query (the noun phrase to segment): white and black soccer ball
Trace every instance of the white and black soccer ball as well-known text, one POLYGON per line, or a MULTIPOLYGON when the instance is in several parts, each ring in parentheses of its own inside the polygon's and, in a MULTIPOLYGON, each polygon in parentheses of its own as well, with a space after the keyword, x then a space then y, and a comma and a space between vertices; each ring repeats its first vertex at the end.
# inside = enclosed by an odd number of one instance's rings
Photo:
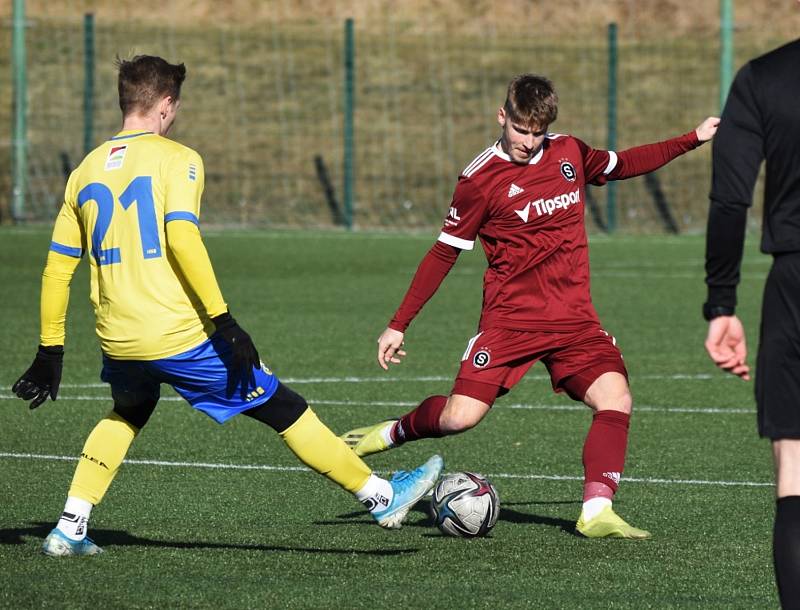
POLYGON ((436 487, 431 500, 431 511, 435 524, 443 533, 451 536, 471 538, 486 535, 496 524, 500 508, 499 497, 495 488, 484 476, 470 472, 458 472, 444 476, 436 487))

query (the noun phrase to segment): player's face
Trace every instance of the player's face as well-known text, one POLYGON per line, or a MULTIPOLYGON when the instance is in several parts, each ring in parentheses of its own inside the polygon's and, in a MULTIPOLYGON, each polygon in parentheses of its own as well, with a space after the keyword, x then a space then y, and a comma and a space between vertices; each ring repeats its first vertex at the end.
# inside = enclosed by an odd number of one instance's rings
POLYGON ((528 163, 533 156, 538 153, 544 141, 548 126, 530 126, 517 123, 509 119, 502 107, 498 112, 498 122, 503 129, 500 143, 503 150, 513 162, 523 164, 528 163))

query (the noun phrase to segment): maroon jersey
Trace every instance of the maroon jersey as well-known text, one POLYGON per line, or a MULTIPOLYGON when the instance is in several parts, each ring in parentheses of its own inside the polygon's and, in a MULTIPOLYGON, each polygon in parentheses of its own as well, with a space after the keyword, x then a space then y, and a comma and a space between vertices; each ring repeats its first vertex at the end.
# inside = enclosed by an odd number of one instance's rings
POLYGON ((480 239, 487 258, 480 329, 495 327, 526 331, 573 331, 599 322, 591 300, 588 246, 584 222, 585 186, 639 175, 656 169, 682 153, 699 145, 696 133, 692 132, 663 142, 633 148, 619 153, 593 149, 579 139, 566 135, 548 134, 540 151, 525 165, 515 163, 495 144, 476 157, 460 175, 449 211, 437 243, 423 261, 404 300, 390 324, 395 330, 404 330, 450 269, 459 251, 472 249, 476 238, 480 239))
POLYGON ((461 173, 439 241, 463 249, 472 249, 476 237, 480 237, 489 265, 484 275, 484 294, 480 328, 497 327, 519 330, 571 330, 598 320, 590 296, 589 259, 584 219, 585 185, 614 169, 617 156, 606 151, 596 151, 573 137, 548 134, 542 147, 527 165, 516 164, 497 146, 489 147, 461 173))

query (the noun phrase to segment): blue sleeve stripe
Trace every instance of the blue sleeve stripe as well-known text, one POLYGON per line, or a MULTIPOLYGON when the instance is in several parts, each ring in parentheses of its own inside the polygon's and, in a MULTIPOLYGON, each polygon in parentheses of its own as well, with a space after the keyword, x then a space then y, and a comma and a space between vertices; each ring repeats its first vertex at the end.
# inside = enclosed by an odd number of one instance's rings
POLYGON ((175 220, 187 220, 194 223, 195 225, 199 225, 199 221, 196 215, 190 212, 178 211, 176 212, 171 212, 166 214, 165 219, 165 223, 175 220))
POLYGON ((52 241, 49 250, 65 255, 77 258, 81 258, 83 255, 83 249, 68 246, 52 241))

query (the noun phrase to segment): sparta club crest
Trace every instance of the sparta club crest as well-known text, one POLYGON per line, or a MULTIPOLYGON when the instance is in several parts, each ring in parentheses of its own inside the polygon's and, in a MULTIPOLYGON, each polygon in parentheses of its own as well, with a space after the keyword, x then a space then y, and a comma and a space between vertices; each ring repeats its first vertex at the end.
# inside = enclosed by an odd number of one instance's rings
POLYGON ((560 164, 560 173, 567 181, 574 182, 577 176, 576 171, 573 165, 567 160, 562 160, 560 164))
POLYGON ((489 364, 490 360, 490 354, 488 350, 482 349, 474 354, 472 361, 473 365, 477 368, 485 368, 489 364))

